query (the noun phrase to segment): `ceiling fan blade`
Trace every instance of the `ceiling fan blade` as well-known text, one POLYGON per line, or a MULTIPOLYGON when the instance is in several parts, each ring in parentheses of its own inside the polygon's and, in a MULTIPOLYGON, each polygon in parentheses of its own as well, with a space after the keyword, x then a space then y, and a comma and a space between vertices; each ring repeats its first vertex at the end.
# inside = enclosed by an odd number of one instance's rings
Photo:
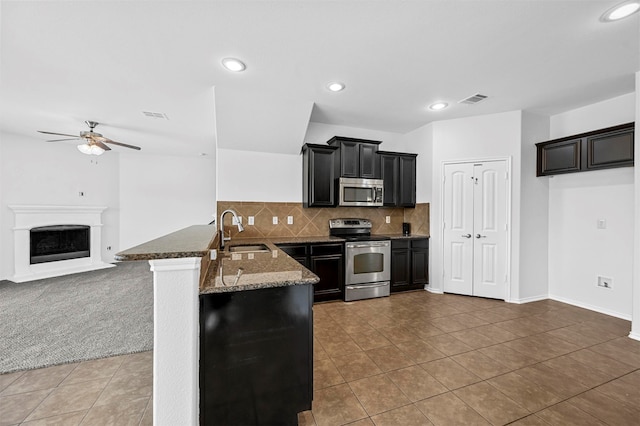
POLYGON ((48 140, 45 142, 57 142, 61 141, 78 140, 82 138, 76 137, 74 138, 58 139, 52 140, 48 140))
POLYGON ((93 145, 94 143, 97 147, 98 146, 106 151, 111 150, 111 148, 106 145, 102 142, 97 140, 93 140, 93 145))
POLYGON ((105 139, 104 142, 107 143, 125 147, 137 150, 141 150, 141 148, 137 146, 126 144, 114 141, 109 139, 105 139))
POLYGON ((38 130, 38 132, 45 134, 56 135, 61 136, 65 136, 74 138, 78 138, 78 135, 74 135, 58 133, 53 132, 43 131, 38 130))

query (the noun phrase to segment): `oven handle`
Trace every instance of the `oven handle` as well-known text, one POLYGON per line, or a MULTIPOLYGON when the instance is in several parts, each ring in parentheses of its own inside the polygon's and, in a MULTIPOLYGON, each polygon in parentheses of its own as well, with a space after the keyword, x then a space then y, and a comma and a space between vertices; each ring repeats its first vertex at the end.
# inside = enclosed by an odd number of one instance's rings
POLYGON ((383 242, 381 243, 376 243, 358 244, 348 243, 347 247, 352 248, 360 248, 381 247, 387 247, 389 244, 389 242, 383 242))
POLYGON ((346 286, 346 289, 352 290, 363 289, 381 287, 383 287, 388 285, 388 281, 384 283, 374 284, 366 285, 346 286))

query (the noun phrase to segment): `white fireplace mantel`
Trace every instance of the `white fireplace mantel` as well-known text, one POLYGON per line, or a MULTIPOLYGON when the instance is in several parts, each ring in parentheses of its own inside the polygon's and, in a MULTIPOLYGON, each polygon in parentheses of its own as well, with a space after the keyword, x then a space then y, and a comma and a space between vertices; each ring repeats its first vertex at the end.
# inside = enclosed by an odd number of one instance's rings
POLYGON ((14 228, 14 274, 11 280, 15 282, 22 282, 112 267, 113 265, 102 261, 101 250, 102 213, 108 207, 100 206, 67 206, 45 205, 8 205, 15 215, 14 228), (32 228, 53 225, 84 225, 90 227, 90 257, 35 264, 30 264, 30 232, 32 228))

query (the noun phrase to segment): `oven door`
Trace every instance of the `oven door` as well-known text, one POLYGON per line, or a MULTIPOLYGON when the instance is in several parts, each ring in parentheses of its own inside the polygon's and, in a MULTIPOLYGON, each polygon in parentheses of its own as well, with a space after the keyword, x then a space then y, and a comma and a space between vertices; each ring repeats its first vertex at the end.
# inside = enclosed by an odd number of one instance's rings
POLYGON ((371 283, 390 280, 390 261, 391 254, 390 241, 349 242, 346 243, 346 266, 345 285, 371 283))

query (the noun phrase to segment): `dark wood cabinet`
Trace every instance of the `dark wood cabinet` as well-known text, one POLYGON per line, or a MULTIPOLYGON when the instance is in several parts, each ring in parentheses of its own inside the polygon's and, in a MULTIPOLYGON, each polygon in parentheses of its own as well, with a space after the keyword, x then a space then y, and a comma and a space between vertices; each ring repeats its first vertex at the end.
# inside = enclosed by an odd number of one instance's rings
POLYGON ((409 239, 398 239, 392 240, 391 261, 391 292, 396 292, 409 290, 422 289, 428 282, 428 238, 413 238, 409 239))
POLYGON ((380 159, 381 178, 384 182, 383 202, 385 206, 406 207, 415 207, 416 201, 416 160, 417 154, 401 153, 396 152, 378 151, 378 155, 380 159))
POLYGON ((537 150, 537 176, 552 175, 619 167, 634 166, 634 123, 628 123, 622 125, 548 141, 536 144, 537 150))
POLYGON ((380 178, 380 168, 379 157, 377 156, 378 146, 381 142, 362 139, 351 138, 336 136, 331 139, 327 142, 329 146, 339 148, 340 177, 365 178, 380 178))
POLYGON ((320 278, 320 281, 314 285, 314 302, 333 300, 340 300, 344 298, 344 243, 310 243, 308 244, 279 244, 278 247, 283 251, 313 272, 320 278))
POLYGON ((200 295, 200 425, 252 425, 297 424, 297 413, 311 409, 313 394, 313 349, 312 286, 308 284, 255 290, 200 295))
POLYGON ((412 284, 421 286, 418 288, 420 288, 428 284, 429 243, 429 239, 424 238, 410 240, 411 252, 411 270, 412 284))
POLYGON ((309 144, 305 144, 302 149, 303 157, 303 207, 334 207, 336 204, 336 193, 335 180, 338 176, 337 147, 333 146, 309 144))

